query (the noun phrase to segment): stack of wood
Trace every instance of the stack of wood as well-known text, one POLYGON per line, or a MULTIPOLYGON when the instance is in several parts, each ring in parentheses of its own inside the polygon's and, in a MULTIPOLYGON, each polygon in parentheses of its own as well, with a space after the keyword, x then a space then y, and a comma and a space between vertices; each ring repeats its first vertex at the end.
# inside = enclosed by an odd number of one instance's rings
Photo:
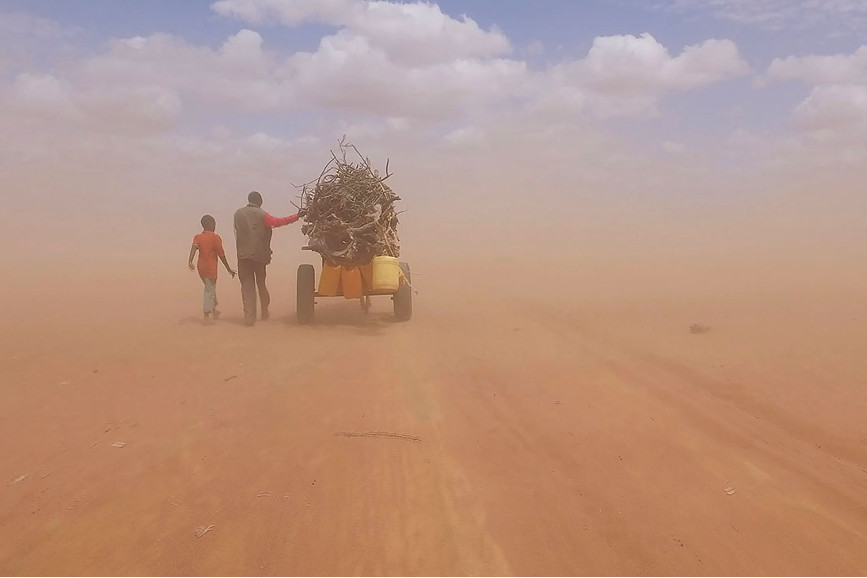
POLYGON ((369 160, 361 155, 356 147, 346 142, 344 137, 339 143, 339 155, 331 151, 332 158, 325 166, 317 180, 303 186, 301 195, 302 233, 309 238, 308 248, 321 254, 328 263, 350 267, 368 264, 374 256, 399 257, 400 246, 397 231, 398 219, 394 203, 401 199, 383 182, 390 177, 387 162, 384 175, 373 169, 369 160), (350 162, 347 157, 351 152, 359 158, 359 162, 350 162))

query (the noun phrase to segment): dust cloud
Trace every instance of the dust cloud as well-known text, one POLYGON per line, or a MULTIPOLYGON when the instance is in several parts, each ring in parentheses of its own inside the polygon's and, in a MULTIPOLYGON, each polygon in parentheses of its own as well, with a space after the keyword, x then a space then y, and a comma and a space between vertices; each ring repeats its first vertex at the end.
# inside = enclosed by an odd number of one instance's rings
POLYGON ((201 214, 211 213, 233 262, 232 213, 255 188, 273 215, 290 214, 291 183, 314 177, 320 165, 316 154, 258 168, 253 159, 229 166, 91 158, 24 167, 2 177, 0 328, 0 482, 0 570, 5 574, 563 574, 863 574, 867 566, 867 445, 866 284, 863 174, 776 175, 742 182, 725 171, 688 179, 671 166, 619 174, 568 171, 569 159, 497 164, 490 157, 420 158, 399 152, 393 186, 401 194, 403 258, 412 265, 415 315, 409 323, 392 323, 388 298, 379 297, 366 317, 355 302, 320 298, 317 324, 303 328, 294 322, 295 268, 311 259, 297 224, 275 231, 269 277, 273 320, 242 328, 239 284, 221 270, 217 290, 224 318, 212 328, 200 325, 201 282, 184 265, 201 214), (709 326, 707 333, 690 333, 693 322, 709 326))

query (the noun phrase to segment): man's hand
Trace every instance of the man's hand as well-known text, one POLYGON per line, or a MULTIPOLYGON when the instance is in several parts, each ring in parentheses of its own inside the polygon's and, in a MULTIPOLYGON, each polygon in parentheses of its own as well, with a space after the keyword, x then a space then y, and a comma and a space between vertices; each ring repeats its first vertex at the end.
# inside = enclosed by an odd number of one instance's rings
POLYGON ((300 208, 297 214, 299 219, 304 217, 307 213, 307 209, 305 208, 300 208))
POLYGON ((237 274, 237 273, 235 270, 229 269, 229 272, 232 278, 235 278, 237 274))
POLYGON ((192 262, 188 262, 188 267, 190 271, 195 272, 195 267, 192 262))

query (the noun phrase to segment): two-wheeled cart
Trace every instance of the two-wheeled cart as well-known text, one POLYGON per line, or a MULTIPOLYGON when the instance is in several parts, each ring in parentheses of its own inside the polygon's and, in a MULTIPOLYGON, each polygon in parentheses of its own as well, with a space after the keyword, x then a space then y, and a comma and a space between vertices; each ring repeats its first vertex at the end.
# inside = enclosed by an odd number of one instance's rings
POLYGON ((323 259, 321 276, 317 284, 315 267, 311 264, 302 264, 297 269, 296 317, 299 324, 309 324, 314 323, 316 299, 326 297, 343 297, 347 299, 359 298, 364 314, 369 311, 372 296, 390 296, 393 303, 394 316, 397 321, 408 321, 412 315, 412 298, 411 275, 409 264, 405 262, 397 262, 394 258, 376 257, 367 265, 359 267, 345 267, 330 265, 323 259))

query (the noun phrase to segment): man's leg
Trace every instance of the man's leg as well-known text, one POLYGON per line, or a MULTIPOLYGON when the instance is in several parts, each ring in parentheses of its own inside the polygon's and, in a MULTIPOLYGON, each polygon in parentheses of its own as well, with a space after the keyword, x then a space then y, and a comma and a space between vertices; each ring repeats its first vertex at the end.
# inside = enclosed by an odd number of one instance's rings
POLYGON ((270 295, 266 285, 266 265, 263 263, 256 263, 256 283, 258 287, 258 291, 261 308, 261 316, 262 320, 267 320, 270 316, 269 312, 270 300, 270 295))
POLYGON ((256 285, 255 270, 257 263, 248 259, 238 259, 238 275, 241 285, 242 296, 244 315, 244 322, 248 325, 254 325, 256 318, 256 285))

